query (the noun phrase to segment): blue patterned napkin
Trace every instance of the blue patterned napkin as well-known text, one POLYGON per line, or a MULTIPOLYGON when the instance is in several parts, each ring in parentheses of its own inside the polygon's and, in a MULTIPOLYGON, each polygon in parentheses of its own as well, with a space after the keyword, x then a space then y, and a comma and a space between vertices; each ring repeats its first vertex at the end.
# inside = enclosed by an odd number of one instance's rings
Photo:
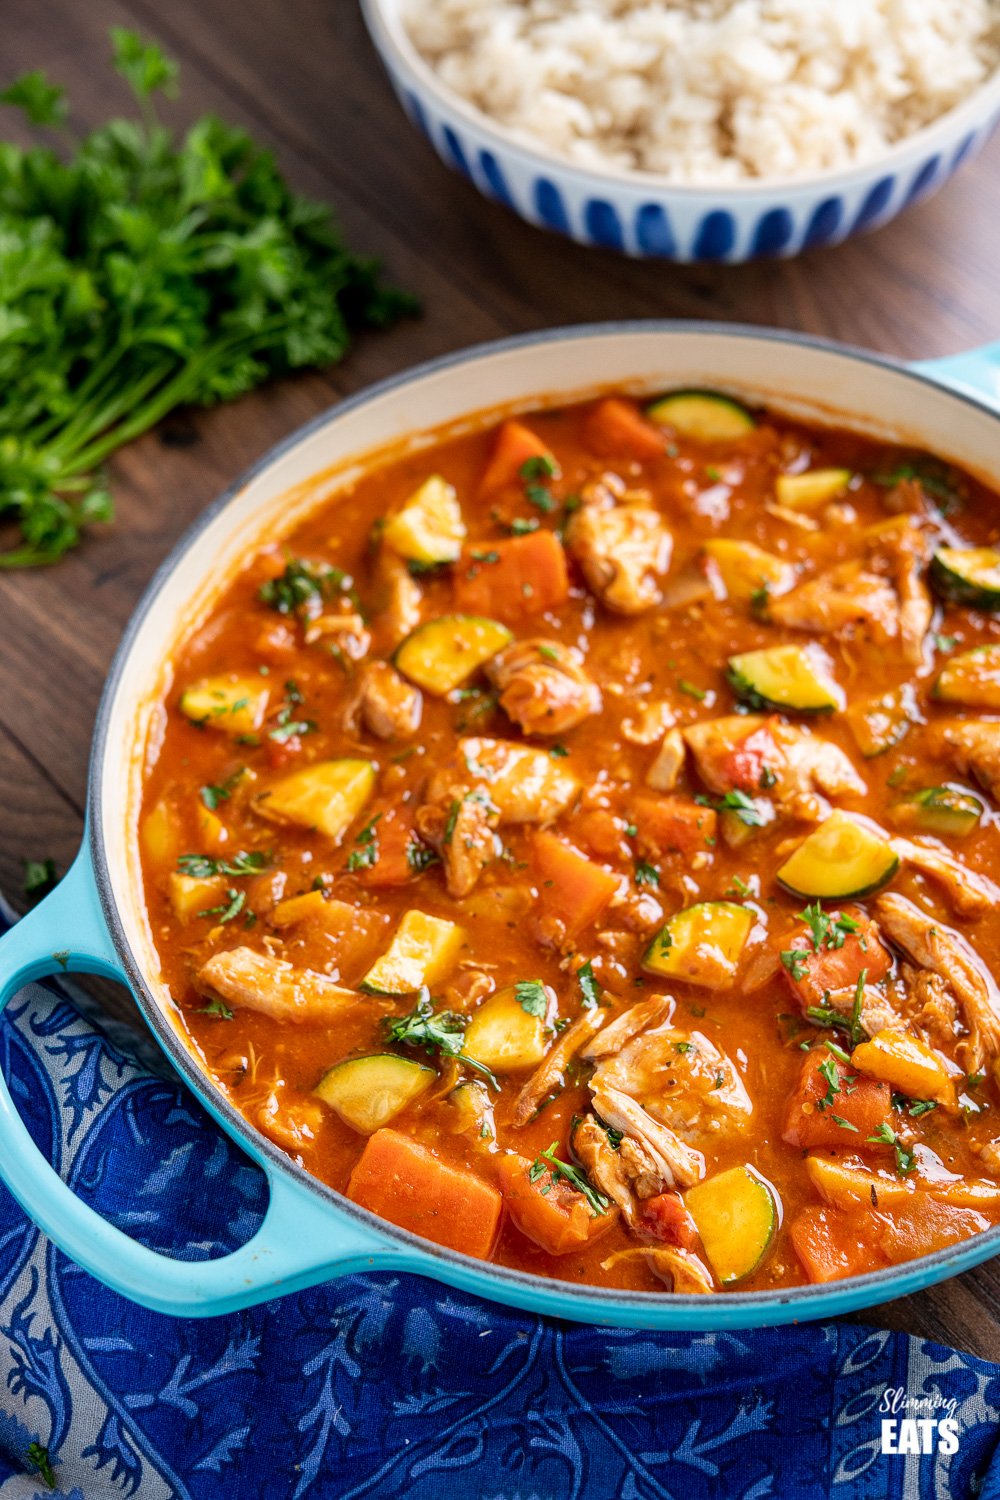
MULTIPOLYGON (((40 1236, 0 1186, 0 1500, 35 1500, 55 1492, 75 1500, 363 1500, 732 1500, 1000 1498, 1000 1458, 993 1462, 1000 1414, 1000 1367, 926 1342, 840 1323, 710 1336, 591 1329, 502 1309, 419 1278, 389 1273, 348 1278, 223 1319, 181 1321, 146 1312, 100 1286, 40 1236), (931 1416, 954 1414, 958 1451, 887 1455, 881 1449, 883 1406, 893 1394, 930 1401, 931 1416)), ((25 989, 0 1025, 1 1063, 34 1137, 77 1191, 118 1226, 158 1249, 192 1260, 232 1249, 255 1230, 265 1203, 264 1178, 208 1119, 149 1044, 98 1019, 91 1002, 68 986, 25 989)))

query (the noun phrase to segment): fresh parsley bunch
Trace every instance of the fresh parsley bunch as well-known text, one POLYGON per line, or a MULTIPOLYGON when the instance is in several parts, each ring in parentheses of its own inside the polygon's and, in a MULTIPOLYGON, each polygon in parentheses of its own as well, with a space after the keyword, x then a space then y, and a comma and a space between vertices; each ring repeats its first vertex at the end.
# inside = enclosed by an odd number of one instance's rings
POLYGON ((178 68, 161 51, 125 29, 111 31, 115 66, 139 100, 140 120, 113 119, 79 139, 71 132, 64 93, 40 72, 26 74, 0 93, 0 101, 20 107, 34 125, 48 128, 65 150, 0 144, 0 517, 18 528, 21 544, 0 553, 0 568, 50 564, 77 543, 85 525, 111 518, 111 502, 100 467, 116 448, 141 434, 180 404, 205 405, 234 398, 271 377, 341 359, 356 326, 384 327, 416 306, 411 297, 382 285, 377 264, 348 251, 327 207, 292 193, 271 156, 242 131, 206 115, 179 141, 158 121, 153 98, 176 93, 178 68))

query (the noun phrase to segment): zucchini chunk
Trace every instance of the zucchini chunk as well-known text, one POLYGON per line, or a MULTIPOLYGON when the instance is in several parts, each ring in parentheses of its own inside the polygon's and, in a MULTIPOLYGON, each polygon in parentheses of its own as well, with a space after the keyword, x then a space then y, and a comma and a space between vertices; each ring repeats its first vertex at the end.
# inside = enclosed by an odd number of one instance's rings
POLYGON ((833 711, 843 706, 844 694, 832 677, 827 655, 817 644, 777 646, 734 655, 728 661, 727 680, 738 698, 755 709, 771 709, 809 714, 833 711))
POLYGON ((394 1054, 379 1054, 345 1060, 327 1071, 314 1091, 316 1096, 333 1109, 344 1122, 363 1135, 370 1135, 391 1121, 426 1092, 438 1077, 435 1070, 422 1064, 394 1054))
POLYGON ((372 761, 344 758, 317 762, 277 781, 254 799, 254 810, 262 817, 278 823, 291 823, 311 831, 316 831, 337 842, 368 802, 374 789, 377 767, 372 761))
POLYGON ((966 837, 980 822, 986 807, 980 798, 967 790, 945 786, 923 788, 890 808, 890 817, 895 826, 910 831, 917 831, 939 836, 966 837))
POLYGON ((463 683, 513 639, 512 632, 504 625, 494 620, 470 615, 446 615, 420 625, 404 640, 395 653, 394 664, 411 682, 437 696, 445 696, 463 683))
POLYGON ((386 523, 382 533, 383 540, 399 557, 428 566, 453 562, 459 558, 466 530, 454 487, 438 474, 430 476, 386 523))
POLYGON ((728 599, 749 603, 764 590, 769 594, 779 594, 788 590, 795 581, 795 571, 791 566, 753 543, 724 538, 707 541, 703 548, 703 555, 721 581, 728 599))
POLYGON ((646 972, 713 989, 726 988, 734 979, 741 954, 754 923, 754 915, 743 906, 724 901, 709 901, 696 904, 675 914, 658 933, 643 957, 642 967, 646 972))
POLYGON ((775 481, 775 492, 778 503, 787 508, 797 510, 808 510, 838 498, 847 490, 853 476, 851 470, 839 468, 822 468, 797 474, 779 474, 775 481))
POLYGON ((269 697, 269 688, 259 675, 223 674, 202 679, 188 686, 182 694, 179 705, 182 713, 195 724, 215 728, 234 736, 252 733, 259 729, 264 719, 269 697))
POLYGON ((706 443, 734 442, 756 428, 756 423, 750 412, 734 399, 711 391, 695 390, 682 390, 670 394, 650 404, 646 409, 646 416, 659 426, 671 428, 678 436, 706 443))
POLYGON ((986 644, 957 655, 949 660, 935 682, 932 694, 938 699, 977 708, 1000 709, 1000 644, 986 644))
POLYGON ((532 994, 526 998, 532 1009, 525 1009, 525 1000, 518 997, 523 987, 514 985, 505 987, 486 999, 473 1014, 466 1031, 463 1052, 495 1073, 505 1073, 538 1066, 547 1051, 547 1019, 554 1009, 554 994, 546 987, 531 986, 532 994))
POLYGON ((433 985, 449 971, 464 940, 464 932, 457 924, 429 915, 418 910, 410 910, 403 915, 389 948, 376 962, 358 987, 366 993, 384 995, 405 995, 433 985))
POLYGON ((856 821, 840 810, 835 810, 818 828, 803 841, 776 873, 777 882, 790 894, 810 899, 834 899, 861 898, 877 892, 893 878, 899 868, 899 859, 886 839, 856 821))
POLYGON ((846 710, 845 719, 864 758, 869 759, 882 755, 899 742, 919 717, 912 687, 905 685, 875 698, 853 704, 846 710))
POLYGON ((949 601, 986 611, 1000 611, 1000 549, 986 547, 974 548, 943 548, 936 550, 929 571, 930 580, 937 593, 949 601))
POLYGON ((757 1269, 773 1241, 778 1223, 778 1209, 775 1195, 770 1185, 748 1165, 729 1169, 689 1189, 683 1202, 693 1218, 712 1269, 723 1286, 740 1281, 757 1269))

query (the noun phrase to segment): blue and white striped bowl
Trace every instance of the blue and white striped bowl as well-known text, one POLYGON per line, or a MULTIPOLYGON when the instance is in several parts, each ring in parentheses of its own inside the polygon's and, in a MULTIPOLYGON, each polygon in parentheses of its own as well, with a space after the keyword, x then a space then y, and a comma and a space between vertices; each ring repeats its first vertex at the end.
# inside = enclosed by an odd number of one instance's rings
POLYGON ((881 226, 906 207, 933 193, 984 144, 1000 117, 1000 71, 946 115, 891 148, 875 161, 802 179, 774 180, 700 188, 677 186, 654 174, 580 168, 539 146, 530 147, 444 87, 410 42, 399 16, 400 0, 360 0, 367 25, 403 107, 446 164, 466 176, 483 195, 502 203, 528 222, 587 244, 617 250, 629 255, 685 262, 709 261, 737 263, 764 256, 792 256, 810 247, 837 244, 855 233, 881 226))

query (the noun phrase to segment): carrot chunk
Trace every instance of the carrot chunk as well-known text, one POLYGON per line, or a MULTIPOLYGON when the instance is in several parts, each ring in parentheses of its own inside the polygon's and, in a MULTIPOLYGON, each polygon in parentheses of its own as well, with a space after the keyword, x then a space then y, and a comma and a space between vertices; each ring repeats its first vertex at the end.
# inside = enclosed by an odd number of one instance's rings
POLYGON ((875 1215, 868 1213, 848 1213, 817 1205, 810 1205, 800 1211, 789 1227, 793 1247, 810 1281, 816 1283, 827 1282, 883 1268, 889 1261, 877 1241, 878 1224, 875 1215))
POLYGON ((626 457, 640 460, 659 456, 665 451, 666 439, 663 430, 645 419, 634 402, 615 397, 601 400, 588 415, 584 430, 585 443, 596 453, 610 457, 626 457))
POLYGON ((483 1260, 490 1256, 498 1231, 503 1203, 500 1193, 470 1172, 447 1165, 419 1143, 392 1129, 382 1128, 369 1138, 351 1176, 346 1195, 359 1205, 401 1227, 448 1248, 483 1260))
POLYGON ((892 1264, 934 1252, 987 1229, 991 1222, 984 1215, 970 1208, 937 1201, 922 1193, 914 1193, 912 1201, 894 1206, 878 1217, 883 1221, 878 1243, 892 1264))
POLYGON ((552 532, 541 530, 528 535, 494 543, 488 548, 467 548, 455 569, 455 605, 460 612, 496 619, 509 623, 560 606, 567 598, 569 585, 565 553, 561 544, 552 532), (482 560, 484 550, 491 560, 482 560))
MULTIPOLYGON (((850 907, 843 913, 857 923, 857 930, 848 934, 839 948, 823 946, 815 952, 810 927, 803 925, 795 928, 782 943, 782 950, 796 951, 801 957, 796 967, 800 977, 796 979, 788 970, 784 970, 787 983, 803 1008, 823 1006, 825 993, 855 987, 863 970, 869 983, 875 983, 887 976, 892 964, 891 954, 879 940, 877 926, 860 907, 850 907)), ((841 913, 829 913, 832 920, 841 913)))
POLYGON ((530 428, 515 419, 502 423, 490 461, 480 481, 479 496, 485 497, 503 488, 520 482, 522 466, 532 458, 542 458, 555 468, 556 462, 553 455, 544 443, 530 428))
POLYGON ((617 1207, 595 1216, 584 1196, 562 1179, 545 1170, 531 1181, 532 1164, 518 1153, 507 1153, 497 1160, 497 1175, 508 1213, 519 1230, 549 1254, 562 1255, 578 1249, 606 1231, 618 1218, 617 1207))
POLYGON ((787 1103, 782 1139, 791 1145, 800 1148, 823 1147, 864 1149, 868 1140, 890 1116, 891 1092, 888 1084, 858 1075, 825 1050, 815 1049, 805 1057, 798 1085, 787 1103))
POLYGON ((591 861, 576 849, 548 831, 539 831, 534 835, 531 854, 531 870, 539 891, 539 903, 543 913, 560 918, 568 935, 575 935, 596 921, 618 890, 617 877, 591 861))
POLYGON ((640 795, 631 800, 630 808, 636 829, 636 846, 641 856, 655 859, 670 854, 691 855, 706 848, 714 841, 717 831, 717 813, 684 797, 640 795))

